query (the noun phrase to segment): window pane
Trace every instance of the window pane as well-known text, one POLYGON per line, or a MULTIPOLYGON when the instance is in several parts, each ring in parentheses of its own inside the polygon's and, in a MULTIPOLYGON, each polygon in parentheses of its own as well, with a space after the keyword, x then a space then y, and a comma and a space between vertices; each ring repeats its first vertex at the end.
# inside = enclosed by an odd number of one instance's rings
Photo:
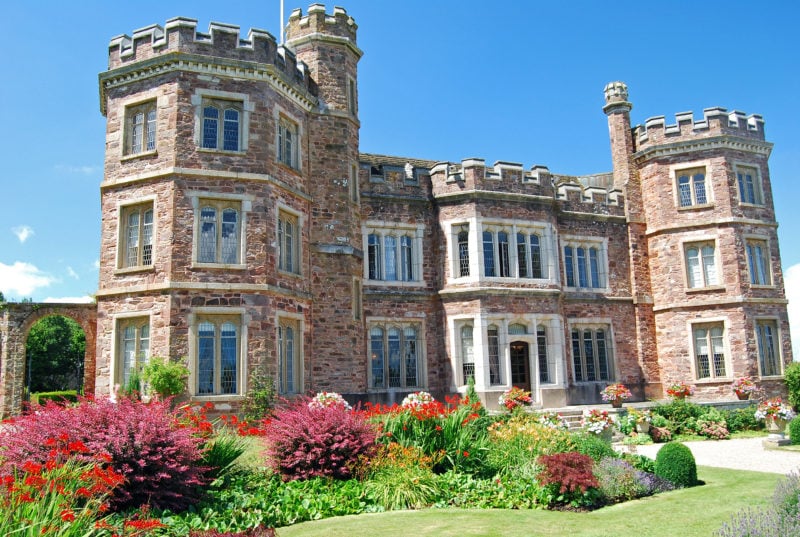
POLYGON ((384 387, 384 356, 383 329, 375 327, 370 330, 371 363, 373 387, 384 387))
POLYGON ((510 277, 509 247, 509 242, 508 233, 504 232, 498 232, 498 242, 499 264, 499 275, 502 277, 510 277))
POLYGON ((690 187, 689 180, 689 176, 680 176, 678 180, 679 192, 679 203, 681 207, 686 207, 692 205, 692 200, 690 187))
POLYGON ((134 114, 131 127, 131 153, 138 153, 142 151, 142 146, 144 127, 144 113, 140 112, 134 114))
POLYGON ((484 270, 484 276, 489 277, 495 276, 494 244, 494 236, 492 232, 484 231, 483 236, 484 270))
POLYGON ((518 323, 514 323, 509 325, 508 330, 509 335, 522 335, 527 334, 527 329, 526 325, 518 323))
POLYGON ((703 271, 705 278, 705 285, 717 285, 717 273, 715 263, 714 246, 707 245, 702 248, 703 271))
POLYGON ((586 253, 585 248, 579 246, 576 250, 576 261, 578 272, 578 286, 582 288, 588 287, 587 273, 586 260, 586 253))
POLYGON ((151 151, 155 149, 156 118, 156 112, 154 108, 153 108, 148 111, 147 115, 146 142, 146 150, 151 151))
POLYGON ((696 203, 701 205, 707 203, 706 191, 705 186, 705 177, 703 173, 698 173, 693 176, 694 185, 695 199, 696 203))
POLYGON ((119 380, 121 388, 126 388, 130 382, 131 372, 135 366, 136 360, 136 352, 135 327, 131 326, 126 326, 123 332, 122 355, 122 370, 119 380))
POLYGON ((539 371, 539 379, 541 383, 551 383, 551 380, 548 365, 546 331, 542 325, 537 328, 537 351, 539 371))
POLYGON ((142 265, 149 266, 153 263, 152 255, 153 243, 153 210, 146 210, 143 215, 142 238, 142 265))
POLYGON ((237 373, 237 327, 231 323, 223 323, 221 330, 221 364, 220 368, 221 376, 220 382, 221 386, 221 393, 226 394, 232 394, 236 393, 237 387, 236 381, 237 373))
POLYGON ((405 387, 413 387, 418 385, 417 350, 417 332, 414 328, 408 327, 404 329, 405 355, 405 387))
POLYGON ((218 126, 219 110, 212 106, 206 106, 203 110, 203 132, 202 147, 209 149, 217 149, 217 138, 218 126))
POLYGON ((710 369, 708 336, 708 332, 706 329, 698 328, 695 331, 695 347, 697 372, 698 378, 710 378, 710 369))
POLYGON ((205 207, 201 209, 201 225, 198 261, 210 263, 216 262, 217 239, 216 224, 216 209, 212 207, 205 207))
POLYGON ((138 210, 132 212, 128 215, 127 224, 126 253, 126 266, 129 267, 137 266, 139 263, 138 255, 139 239, 139 224, 140 214, 138 210))
POLYGON ((468 378, 474 377, 474 360, 473 337, 473 326, 463 326, 461 329, 461 347, 463 374, 463 381, 466 385, 468 378))
POLYGON ((599 266, 599 260, 598 252, 597 248, 590 248, 589 251, 590 275, 591 275, 591 288, 601 288, 599 266))
POLYGON ((459 277, 469 276, 470 273, 469 264, 468 235, 468 231, 461 231, 458 235, 459 270, 459 277))
POLYGON ((222 214, 222 262, 228 264, 234 264, 238 262, 238 214, 236 210, 232 209, 225 209, 222 214))
POLYGON ((414 280, 413 273, 412 239, 408 236, 400 236, 401 256, 401 281, 410 281, 414 280))
POLYGON ((283 327, 284 335, 284 365, 286 393, 296 393, 296 367, 295 344, 295 336, 294 329, 290 326, 283 327))
POLYGON ((610 378, 609 364, 606 349, 606 344, 605 331, 601 329, 596 331, 596 340, 598 361, 599 375, 599 380, 609 380, 610 378))
POLYGON ((137 363, 146 363, 149 359, 149 324, 144 324, 139 329, 139 339, 138 350, 137 363))
POLYGON ((198 394, 213 394, 214 392, 215 332, 215 328, 213 324, 207 322, 203 322, 198 325, 198 394))
POLYGON ((703 287, 703 282, 702 273, 700 267, 700 254, 699 249, 695 247, 691 247, 686 251, 686 255, 688 282, 689 287, 692 288, 703 287))
POLYGON ((583 333, 583 339, 586 374, 586 381, 598 381, 596 371, 594 346, 592 339, 592 331, 587 329, 583 333))
POLYGON ((380 237, 375 234, 370 234, 368 237, 368 261, 369 279, 376 280, 381 280, 381 275, 380 267, 381 263, 381 258, 380 237))
POLYGON ((777 331, 775 323, 771 321, 760 322, 757 325, 757 339, 759 358, 760 371, 762 376, 771 376, 780 374, 780 370, 778 360, 778 354, 776 346, 776 339, 777 331))
POLYGON ((723 338, 723 331, 721 327, 713 327, 710 332, 711 346, 714 359, 714 375, 717 377, 724 377, 726 373, 725 370, 725 366, 723 338))
POLYGON ((573 329, 571 334, 572 346, 573 364, 576 382, 581 382, 585 380, 582 364, 580 331, 573 329))
POLYGON ((566 283, 567 287, 575 287, 575 281, 573 261, 573 248, 570 246, 564 246, 564 259, 566 279, 566 283))
POLYGON ((397 268, 396 263, 397 257, 397 239, 393 236, 384 236, 385 262, 385 279, 391 281, 397 280, 397 268))
POLYGON ((400 330, 393 328, 388 331, 388 352, 389 358, 388 362, 389 368, 389 387, 401 387, 401 347, 400 330))
POLYGON ((225 109, 224 114, 223 150, 238 151, 239 149, 239 112, 234 109, 225 109))
POLYGON ((526 236, 521 233, 517 233, 517 255, 518 273, 518 277, 523 278, 531 277, 528 270, 528 266, 526 236))
POLYGON ((498 330, 496 326, 490 326, 488 330, 488 354, 489 362, 490 384, 493 385, 502 384, 502 380, 500 374, 499 341, 498 330))
POLYGON ((539 235, 530 235, 531 263, 531 277, 536 278, 541 278, 545 277, 543 273, 542 266, 540 243, 539 235))

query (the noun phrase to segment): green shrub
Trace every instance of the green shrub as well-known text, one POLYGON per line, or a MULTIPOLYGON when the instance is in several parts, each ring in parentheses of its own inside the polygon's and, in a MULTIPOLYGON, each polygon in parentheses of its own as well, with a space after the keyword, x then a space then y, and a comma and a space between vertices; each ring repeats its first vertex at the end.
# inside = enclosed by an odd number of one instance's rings
POLYGON ((789 424, 789 431, 791 443, 793 445, 800 445, 800 417, 795 417, 789 424))
POLYGON ((241 409, 245 420, 251 422, 257 421, 269 416, 275 404, 276 394, 275 385, 271 376, 262 373, 258 371, 254 371, 250 376, 246 394, 241 404, 241 409))
POLYGON ((690 449, 681 443, 675 442, 671 442, 664 445, 659 451, 656 457, 655 468, 655 474, 668 480, 677 486, 682 487, 689 487, 697 485, 697 472, 695 459, 690 449))
POLYGON ((431 469, 412 466, 402 472, 389 469, 382 469, 372 474, 369 480, 364 483, 364 488, 368 497, 378 505, 387 510, 404 509, 419 509, 432 505, 440 496, 439 482, 431 469))
POLYGON ((784 379, 788 392, 788 402, 796 409, 800 409, 800 362, 793 362, 785 368, 784 375, 784 379))
POLYGON ((704 408, 700 405, 680 399, 674 399, 668 403, 656 405, 652 410, 655 414, 660 415, 667 419, 669 424, 667 426, 673 434, 678 434, 693 433, 695 430, 697 418, 701 417, 705 412, 704 408))
POLYGON ((574 452, 541 455, 537 460, 542 469, 537 478, 541 486, 538 497, 540 503, 547 507, 552 507, 568 505, 574 507, 589 507, 598 505, 602 499, 602 495, 598 488, 599 483, 593 472, 594 462, 589 456, 574 452))
POLYGON ((551 428, 538 422, 536 415, 521 413, 511 417, 505 422, 497 422, 489 427, 490 442, 486 459, 488 469, 492 473, 517 479, 525 479, 533 481, 540 470, 535 461, 539 455, 575 451, 575 436, 564 430, 551 428))
POLYGON ((218 432, 216 436, 205 444, 202 459, 202 466, 209 468, 208 474, 215 479, 223 477, 232 470, 233 466, 236 461, 247 449, 247 443, 243 438, 229 432, 223 431, 218 432))
POLYGON ((162 357, 151 357, 142 372, 142 379, 147 382, 152 390, 162 398, 172 397, 182 394, 186 389, 186 385, 189 374, 188 368, 181 363, 171 361, 162 357))
POLYGON ((78 395, 76 390, 68 390, 64 391, 40 392, 37 394, 33 394, 32 399, 35 399, 40 404, 44 404, 48 401, 52 401, 59 404, 68 403, 77 403, 78 399, 78 395))
POLYGON ((477 478, 471 475, 450 471, 438 476, 441 493, 440 501, 436 503, 434 507, 445 507, 452 506, 461 508, 480 509, 529 509, 535 507, 537 496, 540 492, 541 488, 534 479, 521 478, 506 476, 490 479, 477 478))
POLYGON ((622 458, 631 464, 635 469, 650 473, 655 473, 655 461, 647 456, 631 453, 624 453, 622 458))
POLYGON ((727 423, 728 429, 731 433, 740 431, 759 430, 763 429, 764 424, 755 418, 755 412, 758 405, 752 404, 746 407, 733 409, 724 411, 724 416, 727 423))
POLYGON ((605 441, 597 434, 581 432, 572 434, 575 447, 574 451, 591 457, 595 462, 599 461, 605 457, 617 457, 616 453, 609 443, 605 441))

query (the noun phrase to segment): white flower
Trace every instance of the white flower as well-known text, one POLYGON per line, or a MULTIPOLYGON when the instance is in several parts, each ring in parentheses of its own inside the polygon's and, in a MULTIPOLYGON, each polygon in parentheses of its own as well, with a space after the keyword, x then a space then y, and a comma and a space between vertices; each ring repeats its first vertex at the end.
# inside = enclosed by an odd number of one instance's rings
POLYGON ((415 392, 408 395, 404 398, 401 404, 402 407, 412 407, 424 404, 433 402, 434 398, 429 393, 422 391, 418 391, 420 392, 415 392))
POLYGON ((316 408, 325 408, 337 405, 343 406, 346 409, 350 411, 351 407, 341 395, 335 392, 318 392, 308 404, 309 408, 315 409, 316 408))

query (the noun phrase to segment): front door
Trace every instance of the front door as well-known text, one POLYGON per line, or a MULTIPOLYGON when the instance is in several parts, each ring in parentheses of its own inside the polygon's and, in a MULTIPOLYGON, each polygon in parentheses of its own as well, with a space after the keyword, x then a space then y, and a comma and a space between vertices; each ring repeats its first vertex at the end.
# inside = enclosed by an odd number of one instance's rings
POLYGON ((511 379, 512 385, 518 387, 527 391, 531 391, 530 365, 529 354, 529 346, 527 342, 515 341, 510 344, 510 359, 511 379))

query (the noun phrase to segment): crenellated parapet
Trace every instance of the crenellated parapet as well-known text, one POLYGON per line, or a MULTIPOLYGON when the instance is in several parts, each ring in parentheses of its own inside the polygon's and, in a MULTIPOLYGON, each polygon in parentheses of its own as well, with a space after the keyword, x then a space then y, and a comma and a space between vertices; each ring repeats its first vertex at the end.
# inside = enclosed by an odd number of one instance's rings
POLYGON ((765 140, 763 116, 755 114, 748 115, 739 111, 729 111, 724 108, 716 107, 704 109, 703 118, 696 121, 692 112, 677 113, 675 124, 667 124, 664 116, 658 116, 647 119, 644 124, 634 127, 634 134, 637 145, 637 150, 642 150, 658 145, 680 142, 690 142, 712 137, 729 136, 760 142, 765 140))
POLYGON ((348 15, 345 9, 341 7, 335 6, 332 14, 326 13, 325 4, 316 3, 309 6, 307 14, 304 16, 301 9, 296 9, 290 14, 286 28, 286 40, 296 40, 313 36, 324 36, 329 39, 339 39, 349 42, 354 48, 356 44, 357 25, 352 17, 348 15))

